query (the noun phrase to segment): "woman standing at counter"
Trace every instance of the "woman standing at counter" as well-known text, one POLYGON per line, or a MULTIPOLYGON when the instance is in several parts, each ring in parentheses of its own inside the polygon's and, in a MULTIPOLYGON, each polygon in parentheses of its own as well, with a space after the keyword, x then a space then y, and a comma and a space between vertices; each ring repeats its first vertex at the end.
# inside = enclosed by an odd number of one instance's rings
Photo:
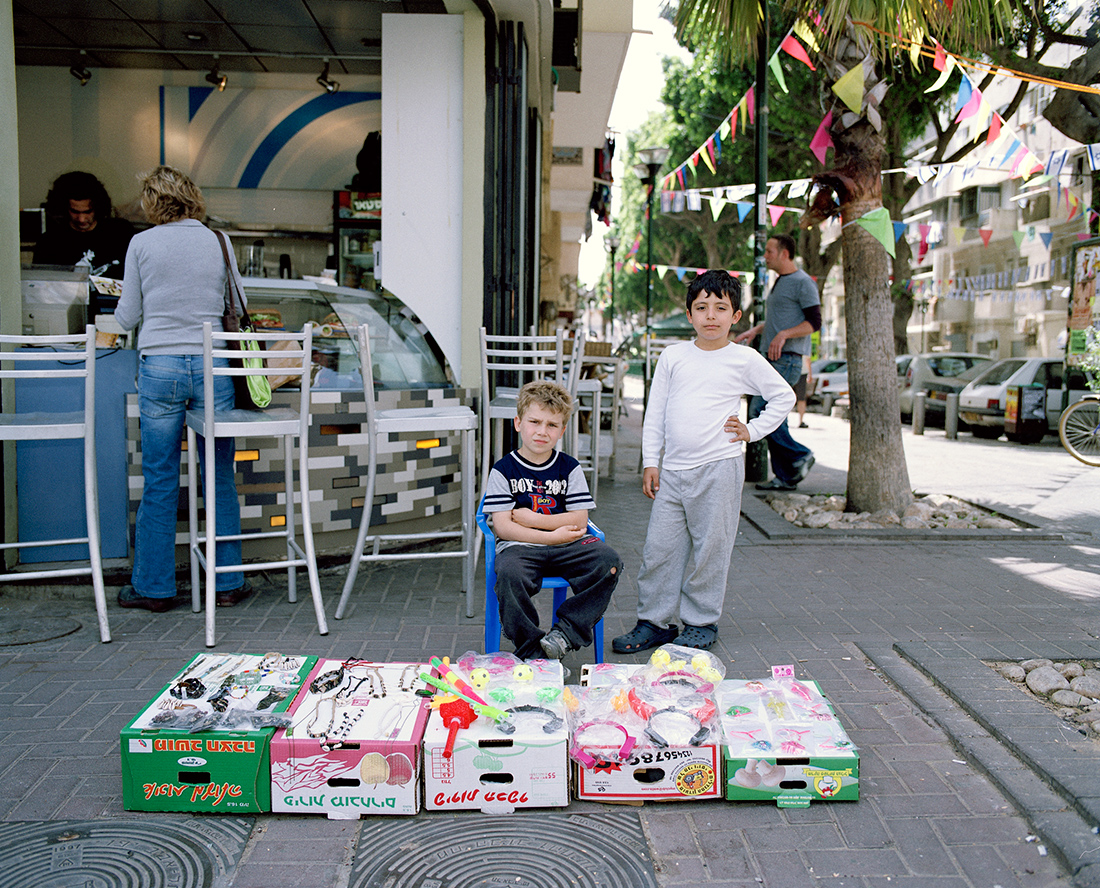
MULTIPOLYGON (((122 292, 114 317, 124 329, 138 328, 138 383, 144 489, 137 515, 134 564, 131 582, 119 591, 118 605, 165 613, 188 599, 176 594, 175 542, 179 493, 181 442, 186 410, 204 408, 202 326, 208 320, 220 331, 228 269, 216 235, 202 223, 206 207, 200 191, 182 171, 161 165, 142 177, 142 208, 154 227, 136 235, 127 249, 122 292)), ((240 534, 240 510, 234 475, 234 440, 218 438, 215 452, 217 536, 240 534)), ((240 571, 217 576, 217 605, 233 606, 252 592, 240 571)), ((235 402, 231 377, 216 377, 214 387, 216 409, 232 409, 235 402)), ((241 542, 218 542, 217 559, 220 564, 241 563, 241 542)), ((232 273, 240 280, 231 250, 232 273)))

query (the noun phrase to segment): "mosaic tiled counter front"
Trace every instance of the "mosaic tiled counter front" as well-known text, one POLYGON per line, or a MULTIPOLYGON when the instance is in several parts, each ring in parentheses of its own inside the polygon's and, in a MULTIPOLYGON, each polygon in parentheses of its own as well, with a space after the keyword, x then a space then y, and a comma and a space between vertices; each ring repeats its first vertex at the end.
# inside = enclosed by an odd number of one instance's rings
MULTIPOLYGON (((358 530, 368 470, 365 404, 362 390, 312 391, 309 459, 313 522, 319 552, 349 547, 344 534, 327 539, 321 535, 358 530)), ((440 434, 437 445, 423 434, 407 433, 385 442, 379 460, 372 526, 427 519, 453 512, 456 523, 461 503, 461 436, 440 434)), ((237 439, 237 486, 242 499, 242 532, 269 530, 285 522, 285 501, 281 493, 284 468, 282 440, 266 437, 237 439)), ((461 405, 475 407, 473 390, 451 387, 378 391, 378 409, 416 408, 461 405)), ((128 394, 126 401, 129 524, 132 532, 143 487, 137 394, 128 394)), ((186 460, 182 460, 176 544, 187 545, 186 460)), ((275 390, 272 406, 297 407, 297 392, 275 390)))

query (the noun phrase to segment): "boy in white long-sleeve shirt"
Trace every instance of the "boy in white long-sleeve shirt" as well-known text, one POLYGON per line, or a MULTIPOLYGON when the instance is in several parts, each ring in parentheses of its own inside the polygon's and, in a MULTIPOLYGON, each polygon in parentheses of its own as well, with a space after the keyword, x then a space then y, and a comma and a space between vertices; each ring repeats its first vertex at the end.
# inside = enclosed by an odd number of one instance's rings
POLYGON ((654 499, 638 582, 638 622, 634 629, 612 641, 617 653, 639 652, 668 642, 707 650, 717 641, 717 624, 722 612, 731 555, 736 537, 745 472, 743 442, 760 440, 777 428, 796 403, 792 388, 758 351, 728 341, 729 330, 740 319, 741 283, 724 270, 710 270, 694 279, 687 290, 687 314, 697 334, 695 340, 670 346, 662 354, 656 367, 643 426, 643 494, 654 499), (743 394, 760 395, 768 402, 765 411, 745 425, 738 416, 743 394), (682 633, 676 626, 677 617, 685 623, 682 633))

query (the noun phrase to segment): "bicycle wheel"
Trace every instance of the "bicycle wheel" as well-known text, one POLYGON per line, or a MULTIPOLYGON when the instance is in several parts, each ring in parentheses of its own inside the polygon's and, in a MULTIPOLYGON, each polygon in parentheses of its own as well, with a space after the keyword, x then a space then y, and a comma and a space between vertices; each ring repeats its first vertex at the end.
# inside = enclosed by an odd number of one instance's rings
POLYGON ((1080 401, 1070 406, 1062 413, 1059 424, 1059 436, 1064 447, 1073 457, 1090 466, 1100 466, 1100 400, 1091 399, 1080 401))

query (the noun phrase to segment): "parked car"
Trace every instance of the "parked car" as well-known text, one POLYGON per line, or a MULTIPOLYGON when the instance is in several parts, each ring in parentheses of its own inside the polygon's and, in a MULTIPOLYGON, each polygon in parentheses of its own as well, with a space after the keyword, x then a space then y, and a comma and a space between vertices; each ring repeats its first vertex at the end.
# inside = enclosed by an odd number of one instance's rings
POLYGON ((820 403, 826 395, 833 395, 835 399, 848 394, 848 382, 847 361, 840 359, 819 359, 811 363, 811 373, 812 377, 807 394, 807 403, 820 403))
MULTIPOLYGON (((1063 405, 1063 362, 1061 358, 1009 358, 998 361, 983 369, 960 393, 960 416, 969 426, 976 437, 992 439, 999 437, 1005 430, 1004 414, 1006 409, 1008 388, 1013 386, 1040 385, 1045 388, 1045 408, 1047 432, 1056 432, 1063 405)), ((1078 372, 1070 374, 1069 404, 1087 392, 1083 376, 1078 372)))
MULTIPOLYGON (((925 406, 926 414, 945 414, 947 389, 951 387, 961 375, 976 365, 989 364, 992 359, 986 355, 962 352, 935 352, 910 356, 904 375, 900 375, 901 358, 898 359, 900 389, 899 394, 900 411, 904 419, 911 419, 915 394, 922 391, 928 392, 934 383, 943 387, 936 388, 937 396, 926 398, 925 406)), ((961 390, 968 379, 954 391, 961 390)))

